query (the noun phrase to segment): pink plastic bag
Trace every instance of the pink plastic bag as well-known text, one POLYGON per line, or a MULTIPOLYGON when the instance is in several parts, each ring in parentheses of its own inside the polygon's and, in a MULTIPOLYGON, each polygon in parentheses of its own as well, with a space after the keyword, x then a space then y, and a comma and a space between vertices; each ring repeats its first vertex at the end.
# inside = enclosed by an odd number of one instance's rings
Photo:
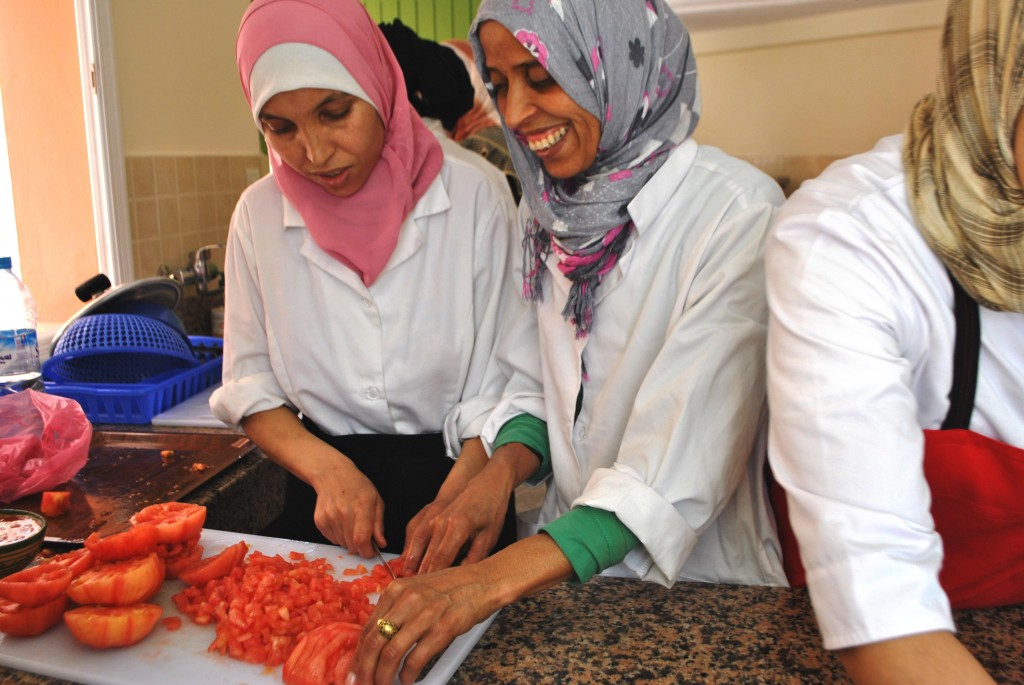
POLYGON ((25 496, 51 488, 70 480, 86 463, 92 436, 92 427, 79 404, 71 399, 28 390, 0 397, 0 502, 7 503, 25 496))

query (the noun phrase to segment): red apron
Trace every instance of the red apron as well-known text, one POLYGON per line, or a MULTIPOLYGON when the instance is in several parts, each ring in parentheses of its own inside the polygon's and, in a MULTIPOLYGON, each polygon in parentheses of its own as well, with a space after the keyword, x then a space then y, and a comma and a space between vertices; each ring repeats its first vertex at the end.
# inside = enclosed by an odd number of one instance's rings
MULTIPOLYGON (((980 345, 980 326, 977 305, 953 278, 957 332, 954 354, 954 381, 950 394, 951 406, 941 430, 925 430, 924 471, 932 496, 931 512, 937 529, 943 541, 943 565, 938 577, 954 608, 978 608, 1024 603, 1024 450, 967 430, 973 410, 980 345)), ((784 490, 771 479, 771 499, 776 512, 785 569, 791 585, 798 588, 807 584, 796 540, 790 528, 784 490)))

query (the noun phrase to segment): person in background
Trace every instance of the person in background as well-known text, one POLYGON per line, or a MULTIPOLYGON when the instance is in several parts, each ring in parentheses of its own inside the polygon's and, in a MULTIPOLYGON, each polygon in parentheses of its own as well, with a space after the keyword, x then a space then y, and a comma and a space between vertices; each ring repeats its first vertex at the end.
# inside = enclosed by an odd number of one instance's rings
POLYGON ((427 127, 438 139, 446 155, 461 158, 475 165, 493 182, 509 191, 513 204, 519 201, 519 187, 499 126, 495 124, 501 138, 504 155, 481 149, 472 142, 477 137, 464 138, 461 144, 454 139, 453 130, 471 110, 474 100, 474 91, 468 72, 453 48, 420 37, 410 28, 397 19, 391 22, 379 23, 379 27, 393 51, 405 78, 408 98, 427 127))
POLYGON ((954 0, 949 4, 936 91, 917 103, 904 134, 882 139, 873 150, 833 164, 817 179, 804 183, 780 211, 766 249, 770 318, 769 341, 770 459, 775 478, 783 485, 800 554, 786 556, 792 582, 807 582, 826 648, 834 650, 856 683, 992 683, 991 678, 957 638, 951 609, 1024 602, 1024 350, 1024 0, 954 0))
MULTIPOLYGON (((380 31, 357 0, 255 0, 245 12, 238 34, 237 59, 242 85, 256 125, 267 139, 272 172, 243 193, 232 219, 226 267, 226 342, 222 385, 210 403, 218 418, 242 427, 264 453, 290 471, 287 510, 272 532, 286 538, 334 542, 364 556, 373 556, 372 543, 399 553, 409 520, 435 498, 442 483, 479 470, 487 456, 477 435, 507 380, 492 355, 504 327, 524 308, 508 287, 514 243, 512 201, 466 162, 447 157, 407 100, 400 69, 380 31)), ((515 538, 514 519, 510 516, 501 544, 515 538)))
POLYGON ((470 32, 481 72, 489 82, 525 192, 520 208, 525 248, 520 282, 533 311, 518 334, 503 339, 503 358, 512 372, 508 388, 482 432, 491 460, 459 493, 409 533, 404 566, 420 573, 389 585, 360 637, 350 683, 410 683, 428 661, 458 635, 515 599, 567 580, 583 583, 601 571, 668 585, 678 580, 760 584, 786 583, 763 479, 766 418, 764 351, 767 313, 763 284, 762 247, 767 228, 783 197, 776 183, 752 167, 691 139, 700 114, 697 75, 687 31, 664 0, 607 3, 602 0, 538 2, 526 13, 514 0, 483 0, 470 32), (518 484, 550 474, 538 532, 480 560, 504 515, 504 501, 518 484), (446 568, 468 541, 473 562, 446 568))
MULTIPOLYGON (((497 115, 492 116, 478 103, 473 77, 480 79, 476 68, 455 46, 422 38, 399 20, 379 24, 403 71, 409 99, 428 127, 439 139, 446 154, 462 157, 477 164, 487 176, 499 179, 510 188, 515 204, 521 197, 521 189, 497 115)), ((494 110, 488 98, 487 103, 494 110)))

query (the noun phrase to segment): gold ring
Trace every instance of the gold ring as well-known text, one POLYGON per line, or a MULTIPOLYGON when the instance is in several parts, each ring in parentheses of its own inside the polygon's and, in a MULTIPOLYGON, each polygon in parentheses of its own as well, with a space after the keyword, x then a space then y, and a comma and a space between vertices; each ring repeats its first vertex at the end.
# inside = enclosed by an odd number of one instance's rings
POLYGON ((379 634, 387 640, 389 640, 398 632, 399 627, 387 619, 382 618, 377 620, 376 624, 379 634))

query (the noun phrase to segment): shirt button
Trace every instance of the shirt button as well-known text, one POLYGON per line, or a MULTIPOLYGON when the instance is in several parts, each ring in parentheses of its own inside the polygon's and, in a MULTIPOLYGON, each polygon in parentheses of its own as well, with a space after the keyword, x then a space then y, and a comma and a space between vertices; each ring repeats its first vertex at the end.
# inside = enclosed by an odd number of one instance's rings
POLYGON ((365 390, 364 394, 367 399, 372 400, 377 400, 380 396, 380 390, 375 387, 370 387, 365 390))
POLYGON ((586 429, 582 427, 581 427, 577 429, 577 437, 579 440, 583 440, 586 436, 586 429))
POLYGON ((372 310, 374 308, 374 304, 372 300, 368 298, 364 298, 363 300, 363 304, 364 308, 368 310, 372 310))

